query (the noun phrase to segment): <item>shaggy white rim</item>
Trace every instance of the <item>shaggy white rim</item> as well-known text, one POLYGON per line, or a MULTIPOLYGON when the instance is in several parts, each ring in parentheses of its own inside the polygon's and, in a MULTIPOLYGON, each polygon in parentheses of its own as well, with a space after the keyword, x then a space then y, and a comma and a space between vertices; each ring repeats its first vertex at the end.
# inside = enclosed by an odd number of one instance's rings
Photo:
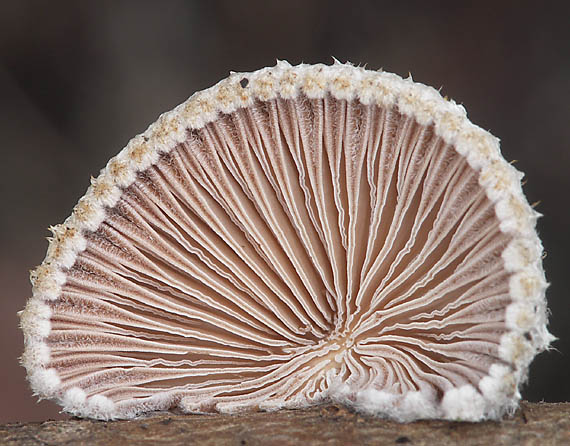
MULTIPOLYGON (((469 122, 463 107, 445 99, 434 89, 388 73, 371 71, 345 64, 292 66, 281 60, 275 67, 262 69, 251 73, 234 73, 211 88, 197 93, 173 110, 164 114, 142 134, 134 137, 120 153, 110 160, 75 207, 71 216, 62 224, 51 228, 53 235, 44 261, 31 275, 33 294, 21 316, 21 325, 25 335, 25 350, 21 360, 36 395, 57 400, 67 412, 77 415, 105 419, 128 417, 136 414, 124 413, 104 396, 87 397, 83 390, 75 387, 62 395, 57 371, 49 368, 50 352, 45 340, 50 332, 50 308, 44 303, 58 298, 65 281, 64 270, 71 267, 87 244, 82 232, 96 230, 104 219, 108 208, 115 206, 125 188, 134 182, 137 173, 156 163, 161 152, 167 152, 184 140, 189 129, 199 129, 215 119, 221 113, 230 113, 257 100, 265 101, 277 97, 294 98, 301 92, 310 98, 323 98, 327 93, 338 99, 357 99, 364 104, 376 103, 383 107, 397 106, 400 112, 411 117, 421 124, 434 124, 436 133, 468 160, 469 165, 479 173, 479 182, 495 206, 496 215, 501 222, 501 231, 512 236, 512 241, 503 253, 505 268, 513 274, 510 281, 511 304, 506 311, 506 321, 510 331, 502 336, 499 352, 501 359, 512 367, 496 364, 476 389, 470 385, 449 390, 444 394, 441 407, 425 406, 428 399, 419 393, 409 394, 394 416, 402 420, 433 416, 451 419, 478 420, 485 417, 496 418, 516 408, 520 395, 518 389, 526 377, 528 365, 536 353, 547 348, 553 338, 547 331, 545 292, 547 287, 541 263, 542 247, 534 228, 538 214, 528 205, 521 188, 522 174, 502 158, 497 138, 469 122)), ((374 413, 382 412, 390 403, 391 396, 382 392, 365 391, 356 396, 357 402, 345 400, 341 382, 336 387, 331 383, 330 397, 374 413)), ((168 395, 161 395, 168 407, 168 395)))

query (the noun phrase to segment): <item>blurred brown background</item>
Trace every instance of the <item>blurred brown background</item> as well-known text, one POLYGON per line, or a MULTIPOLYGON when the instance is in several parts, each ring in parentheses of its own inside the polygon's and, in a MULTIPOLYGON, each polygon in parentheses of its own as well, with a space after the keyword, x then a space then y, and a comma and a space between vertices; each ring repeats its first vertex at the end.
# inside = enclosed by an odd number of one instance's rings
POLYGON ((234 71, 252 70, 275 63, 276 57, 295 63, 332 62, 331 56, 375 69, 382 68, 442 89, 442 93, 465 105, 472 121, 500 137, 505 158, 518 160, 517 167, 527 173, 526 193, 530 202, 541 200, 539 229, 547 254, 545 266, 551 286, 548 292, 552 332, 560 338, 554 351, 540 355, 532 365, 529 384, 522 391, 527 400, 570 401, 570 308, 568 304, 570 236, 570 38, 568 2, 473 2, 257 1, 234 1, 109 1, 87 2, 63 1, 0 1, 0 157, 0 261, 1 307, 0 312, 1 384, 0 422, 39 420, 62 417, 53 403, 37 402, 26 385, 24 372, 17 360, 23 345, 16 315, 30 294, 28 270, 40 263, 45 255, 47 226, 63 221, 100 168, 136 134, 144 130, 158 115, 234 71))

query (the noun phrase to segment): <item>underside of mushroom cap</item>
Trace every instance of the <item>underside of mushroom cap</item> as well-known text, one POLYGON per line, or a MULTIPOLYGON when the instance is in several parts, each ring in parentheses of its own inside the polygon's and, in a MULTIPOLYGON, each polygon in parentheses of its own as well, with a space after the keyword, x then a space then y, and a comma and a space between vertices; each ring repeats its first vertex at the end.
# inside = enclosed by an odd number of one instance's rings
POLYGON ((462 107, 444 98, 434 89, 388 73, 374 72, 344 64, 292 66, 282 63, 251 73, 236 73, 166 113, 108 163, 63 224, 54 227, 45 261, 32 273, 33 295, 20 317, 26 346, 22 359, 32 388, 39 397, 53 399, 71 414, 100 419, 132 418, 151 411, 177 409, 190 413, 299 408, 325 401, 341 402, 361 411, 402 421, 426 418, 473 420, 496 419, 516 408, 530 361, 552 341, 547 325, 542 247, 535 230, 536 212, 528 205, 521 188, 521 174, 501 157, 497 138, 470 123, 462 107))

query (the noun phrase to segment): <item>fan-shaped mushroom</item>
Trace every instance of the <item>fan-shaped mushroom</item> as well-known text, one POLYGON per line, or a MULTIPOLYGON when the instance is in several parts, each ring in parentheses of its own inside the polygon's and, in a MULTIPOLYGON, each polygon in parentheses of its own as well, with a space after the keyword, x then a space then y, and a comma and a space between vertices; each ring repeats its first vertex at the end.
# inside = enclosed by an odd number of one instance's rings
POLYGON ((339 401, 364 411, 401 420, 440 418, 475 420, 498 417, 517 406, 520 384, 534 355, 547 347, 552 338, 546 329, 545 280, 541 263, 541 246, 534 229, 537 213, 527 204, 520 186, 521 175, 501 157, 497 139, 469 122, 462 107, 442 98, 436 90, 393 75, 341 64, 292 66, 280 61, 277 66, 246 74, 235 73, 165 114, 110 161, 64 223, 55 227, 45 261, 32 273, 33 295, 20 318, 26 342, 22 361, 35 394, 58 401, 69 414, 103 419, 130 418, 149 411, 179 408, 185 412, 233 412, 250 409, 298 408, 326 400, 339 401))

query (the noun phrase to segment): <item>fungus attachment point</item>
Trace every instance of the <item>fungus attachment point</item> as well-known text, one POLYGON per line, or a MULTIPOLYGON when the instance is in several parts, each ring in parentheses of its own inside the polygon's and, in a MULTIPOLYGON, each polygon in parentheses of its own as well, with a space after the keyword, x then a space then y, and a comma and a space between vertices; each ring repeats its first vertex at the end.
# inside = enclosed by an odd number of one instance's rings
POLYGON ((303 407, 327 400, 351 405, 358 410, 403 421, 424 418, 477 420, 499 417, 515 408, 520 397, 518 388, 534 355, 548 346, 552 338, 546 328, 545 280, 541 262, 542 248, 534 229, 536 214, 521 193, 521 174, 501 157, 497 139, 469 122, 462 107, 442 98, 436 90, 396 76, 341 64, 292 66, 280 61, 277 66, 245 74, 235 73, 212 88, 196 94, 140 134, 105 167, 63 225, 55 226, 45 262, 32 274, 33 294, 20 318, 26 341, 22 361, 35 394, 57 401, 70 414, 101 419, 131 418, 147 412, 178 408, 186 412, 229 412, 303 407))

